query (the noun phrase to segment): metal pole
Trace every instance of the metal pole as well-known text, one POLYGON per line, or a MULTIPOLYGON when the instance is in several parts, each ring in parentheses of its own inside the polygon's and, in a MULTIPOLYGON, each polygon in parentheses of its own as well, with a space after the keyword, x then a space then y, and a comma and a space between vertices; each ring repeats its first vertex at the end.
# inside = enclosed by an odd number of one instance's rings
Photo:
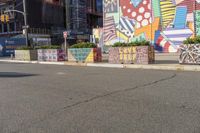
POLYGON ((197 16, 196 7, 196 1, 194 1, 193 4, 193 9, 194 23, 194 37, 196 37, 196 14, 197 16))
POLYGON ((67 38, 65 36, 65 40, 64 38, 65 41, 64 48, 65 55, 67 52, 67 38))
POLYGON ((26 4, 26 0, 23 0, 23 4, 24 14, 24 24, 26 28, 24 29, 25 31, 26 45, 27 46, 29 46, 28 38, 28 34, 27 21, 27 13, 26 4))

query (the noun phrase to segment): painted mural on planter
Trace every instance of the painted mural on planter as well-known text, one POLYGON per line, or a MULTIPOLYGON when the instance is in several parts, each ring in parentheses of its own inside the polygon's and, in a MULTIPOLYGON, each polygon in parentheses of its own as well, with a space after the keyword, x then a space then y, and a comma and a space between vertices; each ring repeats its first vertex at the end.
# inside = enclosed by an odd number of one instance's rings
POLYGON ((189 44, 185 45, 181 45, 180 47, 180 51, 179 62, 181 64, 200 64, 200 44, 189 44))
POLYGON ((111 46, 109 49, 109 53, 108 62, 114 64, 147 64, 154 63, 155 61, 155 55, 154 48, 152 45, 151 47, 148 41, 146 44, 148 43, 148 45, 144 45, 144 40, 142 44, 142 42, 137 42, 137 44, 129 43, 130 44, 122 43, 115 43, 112 48, 111 46))
POLYGON ((102 61, 101 48, 69 48, 68 51, 68 61, 73 62, 86 62, 84 63, 93 62, 100 62, 102 61))
POLYGON ((38 61, 47 61, 54 62, 61 61, 65 61, 66 55, 64 51, 65 50, 59 49, 39 49, 37 50, 38 54, 38 61))
POLYGON ((22 50, 15 50, 15 60, 30 61, 37 60, 38 56, 37 54, 37 50, 30 50, 26 49, 28 50, 24 50, 20 49, 22 50))
POLYGON ((197 36, 193 38, 188 38, 184 41, 182 45, 180 45, 179 52, 179 63, 182 64, 200 64, 200 36, 197 36))
POLYGON ((104 0, 104 32, 103 37, 104 41, 104 45, 112 45, 116 42, 132 42, 138 40, 138 41, 143 40, 148 40, 154 45, 155 49, 161 52, 177 52, 180 46, 185 39, 189 37, 192 37, 196 35, 200 35, 200 3, 196 0, 104 0))

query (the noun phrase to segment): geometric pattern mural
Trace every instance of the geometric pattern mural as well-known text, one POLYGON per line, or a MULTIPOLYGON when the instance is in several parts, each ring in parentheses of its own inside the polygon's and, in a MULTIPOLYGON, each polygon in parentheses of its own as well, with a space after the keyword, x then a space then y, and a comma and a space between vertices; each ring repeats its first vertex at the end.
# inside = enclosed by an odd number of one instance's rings
POLYGON ((68 61, 77 62, 100 62, 102 59, 101 48, 69 48, 68 51, 68 61))
POLYGON ((182 43, 186 38, 195 36, 196 35, 200 35, 200 4, 199 0, 103 0, 104 4, 104 18, 103 39, 104 45, 112 45, 116 42, 130 42, 138 40, 146 40, 150 41, 157 51, 164 52, 176 52, 182 43))

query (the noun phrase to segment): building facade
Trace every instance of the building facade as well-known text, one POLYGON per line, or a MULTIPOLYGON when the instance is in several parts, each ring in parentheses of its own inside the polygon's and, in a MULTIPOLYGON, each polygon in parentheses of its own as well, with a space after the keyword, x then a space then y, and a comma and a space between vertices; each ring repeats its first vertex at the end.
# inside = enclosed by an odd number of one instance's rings
MULTIPOLYGON (((28 31, 29 33, 29 37, 32 41, 33 42, 41 44, 49 44, 51 43, 51 39, 54 38, 54 34, 56 31, 63 30, 65 29, 65 25, 64 10, 64 6, 62 2, 58 0, 54 1, 55 0, 27 0, 26 4, 27 10, 27 19, 29 27, 30 27, 28 31)), ((22 26, 24 26, 24 18, 22 14, 14 12, 10 12, 8 13, 9 17, 9 22, 1 22, 0 27, 1 31, 0 36, 3 37, 19 37, 19 38, 23 37, 22 32, 23 31, 22 26)), ((10 1, 3 3, 0 5, 1 15, 4 14, 4 11, 13 10, 23 11, 23 0, 10 0, 10 1)))
MULTIPOLYGON (((69 31, 70 33, 69 39, 76 40, 80 37, 87 39, 91 33, 93 27, 102 26, 101 19, 102 21, 102 10, 98 9, 102 7, 102 4, 99 4, 99 0, 89 0, 91 1, 83 0, 26 0, 27 14, 28 23, 29 27, 29 36, 33 42, 38 43, 42 43, 46 44, 50 43, 55 44, 59 44, 63 43, 63 34, 62 36, 63 31, 69 31)), ((22 28, 24 24, 24 20, 23 15, 15 12, 9 12, 9 22, 0 22, 0 37, 23 37, 22 33, 23 29, 22 28)), ((4 14, 4 10, 16 10, 23 11, 23 0, 5 0, 0 3, 0 14, 4 14)))
POLYGON ((86 39, 89 40, 89 36, 92 34, 92 30, 93 28, 102 27, 103 25, 103 11, 102 13, 103 5, 103 1, 101 0, 65 0, 66 10, 66 29, 70 31, 71 35, 72 38, 76 38, 78 40, 86 39))
POLYGON ((116 42, 130 42, 138 40, 149 40, 155 47, 157 51, 164 52, 177 52, 179 47, 186 38, 195 36, 200 35, 200 4, 199 0, 104 0, 104 33, 103 39, 105 45, 112 45, 116 42))

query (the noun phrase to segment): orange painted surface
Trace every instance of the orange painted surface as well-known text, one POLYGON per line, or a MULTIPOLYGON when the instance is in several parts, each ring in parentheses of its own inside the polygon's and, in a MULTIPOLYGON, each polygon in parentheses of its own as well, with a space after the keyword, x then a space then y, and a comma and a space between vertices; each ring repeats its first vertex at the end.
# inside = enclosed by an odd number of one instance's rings
POLYGON ((155 36, 154 32, 155 34, 155 31, 159 29, 160 18, 155 18, 154 22, 151 24, 138 29, 136 29, 135 34, 135 36, 137 36, 141 34, 141 33, 145 33, 145 34, 147 38, 147 39, 152 40, 153 40, 155 36))

